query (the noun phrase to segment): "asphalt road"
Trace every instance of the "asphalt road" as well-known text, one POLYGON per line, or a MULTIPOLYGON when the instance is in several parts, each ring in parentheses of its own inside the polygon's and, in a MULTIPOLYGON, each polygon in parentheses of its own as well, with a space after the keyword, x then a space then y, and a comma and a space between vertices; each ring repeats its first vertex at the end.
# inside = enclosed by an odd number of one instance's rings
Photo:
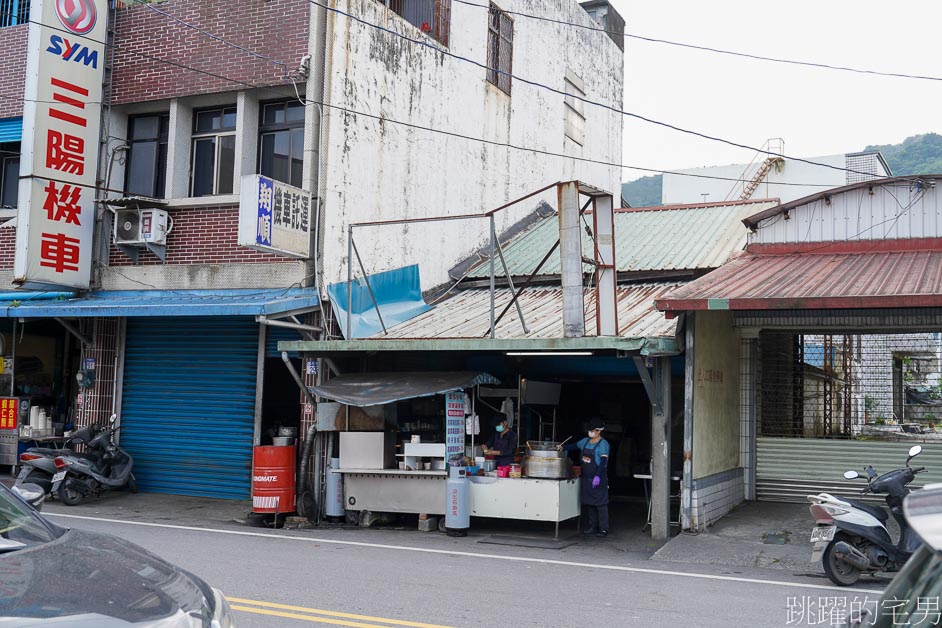
POLYGON ((722 568, 699 565, 626 562, 613 555, 610 561, 583 562, 544 551, 522 556, 493 545, 470 544, 474 551, 439 549, 413 541, 372 543, 369 535, 358 535, 355 541, 341 540, 313 531, 292 534, 281 531, 200 530, 171 526, 58 516, 48 513, 58 524, 118 535, 143 546, 206 579, 230 598, 239 626, 273 627, 306 625, 452 627, 489 626, 570 626, 584 624, 603 626, 787 626, 820 625, 823 598, 844 597, 848 608, 853 600, 878 599, 878 590, 837 590, 819 579, 769 571, 741 572, 734 576, 722 568))

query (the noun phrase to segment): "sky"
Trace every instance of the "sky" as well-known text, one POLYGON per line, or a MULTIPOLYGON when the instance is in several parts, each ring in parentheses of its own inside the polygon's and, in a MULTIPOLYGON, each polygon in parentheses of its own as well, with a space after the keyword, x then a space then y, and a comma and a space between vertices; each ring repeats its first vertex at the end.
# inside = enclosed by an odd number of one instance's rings
MULTIPOLYGON (((942 81, 882 77, 738 58, 626 38, 624 111, 758 148, 769 138, 784 138, 786 156, 811 157, 856 152, 871 144, 895 144, 914 134, 942 131, 942 81)), ((790 0, 775 3, 752 0, 609 0, 625 20, 628 33, 759 55, 884 71, 942 77, 942 3, 937 0, 906 0, 899 2, 868 0, 790 0)), ((756 152, 690 136, 625 117, 623 164, 666 170, 751 162, 756 152)), ((624 181, 653 173, 625 168, 624 181)))

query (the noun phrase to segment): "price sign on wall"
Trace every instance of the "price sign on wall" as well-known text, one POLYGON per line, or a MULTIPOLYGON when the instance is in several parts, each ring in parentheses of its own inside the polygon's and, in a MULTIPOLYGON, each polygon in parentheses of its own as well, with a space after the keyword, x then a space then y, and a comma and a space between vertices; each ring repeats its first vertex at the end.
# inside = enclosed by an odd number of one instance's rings
POLYGON ((450 463, 455 457, 463 457, 464 453, 465 409, 465 397, 462 391, 446 393, 445 397, 446 409, 446 460, 450 463))

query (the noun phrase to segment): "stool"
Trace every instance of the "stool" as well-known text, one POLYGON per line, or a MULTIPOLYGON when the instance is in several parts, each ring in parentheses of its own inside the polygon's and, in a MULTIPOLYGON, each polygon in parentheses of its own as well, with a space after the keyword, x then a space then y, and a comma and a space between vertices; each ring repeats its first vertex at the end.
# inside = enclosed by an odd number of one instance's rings
MULTIPOLYGON (((646 522, 642 529, 643 532, 652 525, 652 504, 650 495, 649 484, 653 478, 653 475, 649 473, 645 474, 634 473, 632 477, 642 480, 645 493, 645 497, 647 504, 647 515, 646 522)), ((677 492, 669 495, 670 500, 679 499, 681 496, 681 485, 680 487, 681 476, 675 475, 671 475, 671 482, 678 482, 677 492)), ((671 526, 680 526, 680 513, 678 513, 678 520, 669 522, 671 526)))

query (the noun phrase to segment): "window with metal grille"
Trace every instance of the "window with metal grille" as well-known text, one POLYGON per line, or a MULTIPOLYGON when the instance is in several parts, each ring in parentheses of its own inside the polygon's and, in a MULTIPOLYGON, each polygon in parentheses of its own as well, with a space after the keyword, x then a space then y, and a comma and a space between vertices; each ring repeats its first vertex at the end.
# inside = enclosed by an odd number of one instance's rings
POLYGON ((20 143, 0 143, 0 207, 13 208, 17 207, 20 155, 20 143))
POLYGON ((261 110, 261 117, 259 129, 259 173, 266 176, 299 188, 302 186, 303 172, 304 126, 304 107, 300 101, 294 100, 263 104, 261 110))
POLYGON ((379 0, 391 11, 398 15, 421 31, 445 46, 449 46, 451 8, 452 0, 379 0))
POLYGON ((28 23, 29 19, 29 10, 30 0, 0 0, 0 27, 9 27, 28 23))
POLYGON ((194 112, 194 124, 191 169, 191 197, 228 194, 233 193, 233 185, 235 162, 236 107, 228 107, 194 112))
POLYGON ((511 83, 513 40, 513 19, 492 2, 489 7, 488 28, 487 80, 509 95, 511 91, 511 83))
POLYGON ((898 334, 800 334, 781 332, 762 332, 759 342, 760 376, 758 386, 759 409, 758 435, 768 437, 834 438, 909 442, 942 441, 942 400, 942 334, 933 332, 898 334))

